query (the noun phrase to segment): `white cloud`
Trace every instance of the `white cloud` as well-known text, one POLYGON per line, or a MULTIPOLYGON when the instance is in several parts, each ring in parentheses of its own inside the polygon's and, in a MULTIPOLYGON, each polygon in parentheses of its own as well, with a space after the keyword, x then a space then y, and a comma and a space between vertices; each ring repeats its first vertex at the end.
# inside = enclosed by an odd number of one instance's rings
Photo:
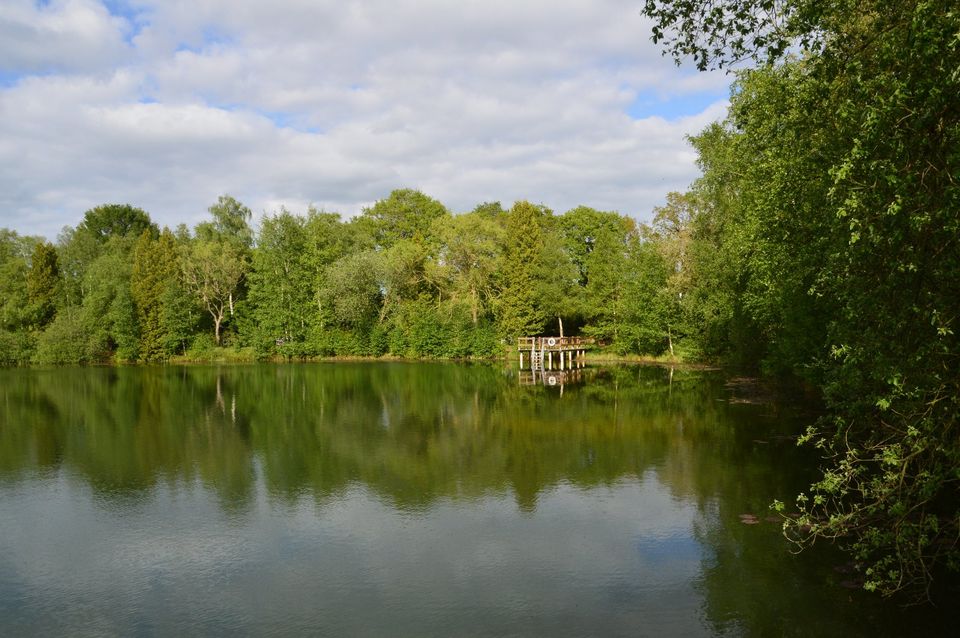
POLYGON ((124 38, 128 25, 124 20, 111 16, 104 6, 94 0, 56 0, 45 5, 39 5, 31 0, 5 0, 0 6, 0 70, 16 72, 96 70, 113 63, 127 51, 124 38))
POLYGON ((582 203, 646 218, 669 190, 681 189, 695 176, 694 155, 683 139, 723 113, 727 77, 675 68, 649 41, 649 27, 632 0, 548 2, 322 2, 299 0, 269 3, 216 0, 135 0, 117 17, 92 0, 74 0, 39 8, 25 1, 0 14, 0 29, 8 29, 11 14, 39 34, 56 15, 70 36, 43 57, 24 44, 14 44, 18 77, 0 92, 0 163, 9 168, 0 173, 0 226, 53 236, 61 225, 77 223, 86 208, 113 200, 143 206, 162 224, 195 223, 218 194, 230 192, 259 212, 285 203, 296 210, 306 201, 350 214, 399 186, 419 187, 459 211, 483 201, 528 198, 562 211, 582 203), (687 107, 668 116, 633 119, 626 113, 638 95, 654 96, 668 113, 673 99, 693 95, 699 114, 687 107), (89 44, 95 33, 101 33, 99 49, 89 44))

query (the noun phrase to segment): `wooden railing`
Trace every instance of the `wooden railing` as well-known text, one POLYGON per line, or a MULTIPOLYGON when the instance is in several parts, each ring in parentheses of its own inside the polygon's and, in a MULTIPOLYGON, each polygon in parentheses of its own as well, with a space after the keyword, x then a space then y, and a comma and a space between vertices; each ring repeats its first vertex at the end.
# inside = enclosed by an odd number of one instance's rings
POLYGON ((581 337, 518 337, 518 350, 522 351, 537 350, 544 350, 548 351, 580 349, 594 344, 594 339, 581 337))

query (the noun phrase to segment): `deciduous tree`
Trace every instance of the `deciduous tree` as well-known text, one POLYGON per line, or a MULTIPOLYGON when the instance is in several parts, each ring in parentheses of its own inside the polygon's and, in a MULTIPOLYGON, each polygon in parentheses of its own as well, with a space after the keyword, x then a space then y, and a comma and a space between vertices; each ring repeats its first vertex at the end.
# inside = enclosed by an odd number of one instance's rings
POLYGON ((60 281, 57 252, 54 246, 47 242, 38 242, 35 247, 31 259, 30 269, 27 275, 27 289, 31 316, 34 327, 42 329, 53 319, 56 311, 56 303, 60 288, 60 281))
MULTIPOLYGON (((664 39, 674 56, 693 55, 699 66, 725 65, 750 56, 777 63, 740 74, 726 125, 709 130, 696 141, 706 173, 699 187, 707 207, 695 227, 694 251, 716 268, 728 325, 750 328, 750 333, 727 342, 734 351, 751 339, 764 347, 749 358, 812 380, 823 389, 831 413, 806 434, 830 456, 822 477, 799 501, 805 515, 791 528, 803 544, 825 537, 844 539, 864 573, 866 588, 891 593, 904 589, 923 593, 944 566, 960 568, 960 439, 957 435, 960 394, 960 349, 954 329, 960 312, 960 223, 958 219, 960 159, 960 13, 948 3, 919 0, 869 0, 865 2, 734 0, 724 3, 649 0, 645 10, 656 22, 654 39, 664 39), (798 56, 782 60, 791 46, 798 56)), ((697 277, 710 273, 706 262, 694 265, 697 277)), ((704 290, 703 277, 693 288, 704 290)))
POLYGON ((248 298, 254 308, 253 315, 257 329, 257 345, 262 351, 303 356, 312 314, 316 313, 314 289, 314 274, 310 267, 310 257, 304 220, 282 209, 278 214, 263 219, 257 246, 253 253, 253 263, 249 278, 248 298))

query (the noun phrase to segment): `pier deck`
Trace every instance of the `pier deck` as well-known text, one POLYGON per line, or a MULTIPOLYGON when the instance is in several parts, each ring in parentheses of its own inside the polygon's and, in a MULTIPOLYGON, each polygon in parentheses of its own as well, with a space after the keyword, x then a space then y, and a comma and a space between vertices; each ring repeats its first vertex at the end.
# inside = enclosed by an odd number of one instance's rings
POLYGON ((593 346, 595 340, 581 337, 518 337, 518 348, 521 370, 525 369, 525 355, 529 355, 529 370, 554 370, 554 359, 557 359, 557 370, 573 369, 576 360, 577 368, 581 366, 586 349, 593 346))

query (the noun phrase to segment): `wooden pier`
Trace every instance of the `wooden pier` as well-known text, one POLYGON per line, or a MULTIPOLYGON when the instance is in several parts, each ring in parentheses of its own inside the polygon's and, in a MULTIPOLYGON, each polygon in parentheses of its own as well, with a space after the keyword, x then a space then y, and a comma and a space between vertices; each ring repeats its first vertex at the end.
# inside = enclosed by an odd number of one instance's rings
POLYGON ((594 340, 581 337, 518 337, 518 346, 520 370, 528 369, 532 371, 539 371, 544 370, 551 371, 555 369, 562 371, 582 367, 586 349, 594 344, 594 340), (526 361, 529 365, 525 367, 525 356, 528 357, 526 361))

